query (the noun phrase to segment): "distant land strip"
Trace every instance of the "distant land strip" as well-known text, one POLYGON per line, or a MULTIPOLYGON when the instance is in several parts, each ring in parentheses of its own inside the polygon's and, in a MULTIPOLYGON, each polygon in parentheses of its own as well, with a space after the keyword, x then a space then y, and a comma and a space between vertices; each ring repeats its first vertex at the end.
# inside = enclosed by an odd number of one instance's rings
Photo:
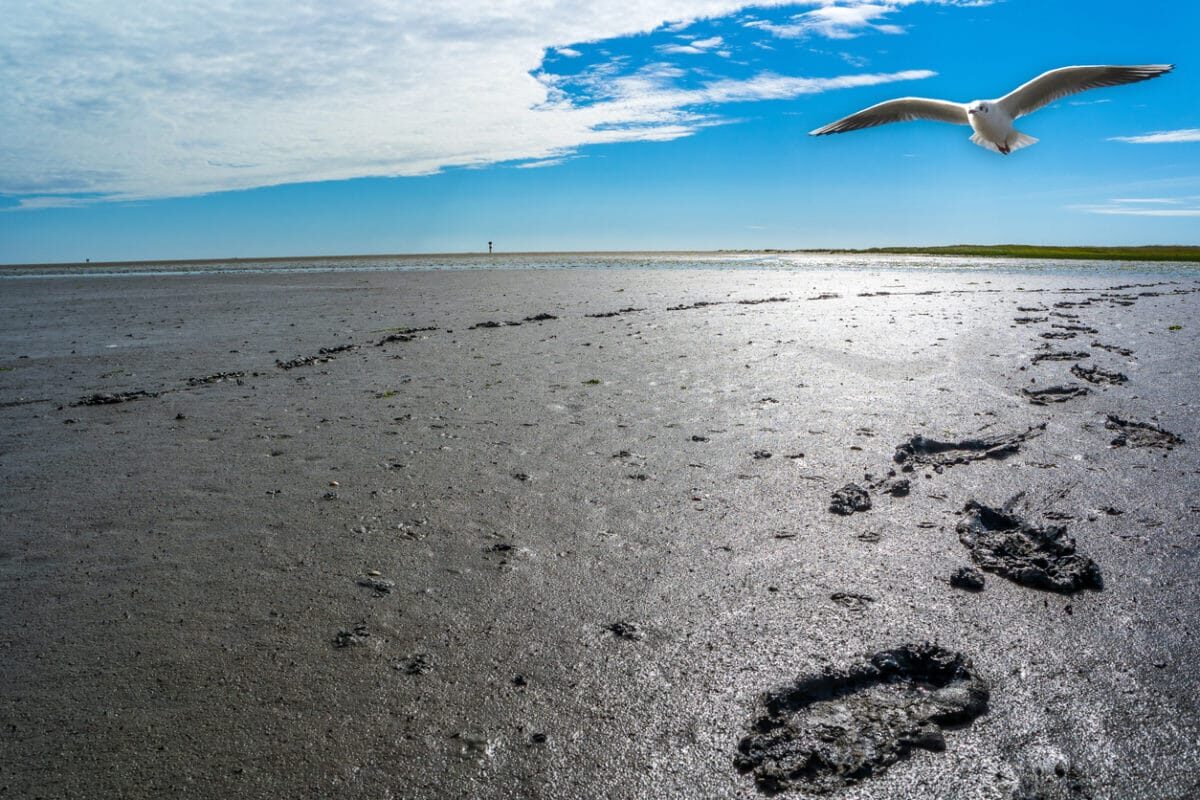
POLYGON ((1161 262, 1200 262, 1200 246, 1175 245, 1119 246, 1051 246, 1014 244, 984 245, 960 245, 917 247, 881 247, 864 249, 810 248, 721 249, 717 250, 657 250, 503 251, 499 252, 417 253, 293 256, 249 257, 71 262, 23 263, 0 264, 0 270, 56 267, 89 268, 152 266, 189 266, 244 265, 318 261, 340 262, 360 260, 397 259, 409 260, 496 259, 529 256, 630 256, 645 255, 708 256, 769 254, 842 255, 914 255, 1046 259, 1161 262))
POLYGON ((999 245, 962 245, 923 247, 887 247, 858 250, 829 250, 822 253, 925 255, 1048 259, 1127 261, 1161 261, 1200 262, 1200 246, 1157 245, 1130 247, 1070 246, 1043 246, 1035 245, 1003 244, 999 245))

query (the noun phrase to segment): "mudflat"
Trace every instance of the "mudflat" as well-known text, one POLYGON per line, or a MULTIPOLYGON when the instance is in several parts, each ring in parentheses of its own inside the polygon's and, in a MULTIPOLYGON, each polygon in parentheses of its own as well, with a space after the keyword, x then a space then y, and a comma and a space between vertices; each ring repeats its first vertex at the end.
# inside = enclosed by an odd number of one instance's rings
POLYGON ((1190 798, 1200 793, 1200 449, 1200 281, 1186 277, 985 272, 570 269, 32 278, 3 281, 0 297, 0 797, 716 798, 827 795, 842 798, 1190 798))

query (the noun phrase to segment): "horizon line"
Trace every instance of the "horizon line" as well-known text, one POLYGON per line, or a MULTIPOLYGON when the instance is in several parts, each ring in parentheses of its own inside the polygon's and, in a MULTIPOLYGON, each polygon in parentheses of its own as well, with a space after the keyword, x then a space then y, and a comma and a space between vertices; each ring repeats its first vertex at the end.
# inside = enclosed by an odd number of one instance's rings
POLYGON ((81 267, 119 267, 123 266, 276 263, 292 261, 344 261, 357 259, 484 258, 490 257, 535 256, 635 255, 640 254, 667 255, 775 254, 786 253, 821 254, 851 254, 905 250, 914 254, 951 248, 991 248, 1014 247, 1048 249, 1128 250, 1145 249, 1200 249, 1200 245, 1174 244, 1111 245, 994 243, 989 244, 958 243, 946 245, 887 245, 863 248, 837 247, 679 249, 619 249, 483 251, 459 251, 256 256, 143 259, 129 259, 106 261, 15 262, 0 263, 0 268, 81 267))

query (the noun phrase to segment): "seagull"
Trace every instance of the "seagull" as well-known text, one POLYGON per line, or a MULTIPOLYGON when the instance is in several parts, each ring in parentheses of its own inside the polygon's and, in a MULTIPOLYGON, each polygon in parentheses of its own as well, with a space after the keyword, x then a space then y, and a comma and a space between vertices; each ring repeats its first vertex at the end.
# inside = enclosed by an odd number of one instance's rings
POLYGON ((1039 140, 1014 129, 1014 121, 1064 97, 1091 89, 1133 83, 1151 79, 1170 72, 1175 65, 1101 65, 1064 67, 1047 71, 1001 98, 992 100, 977 100, 966 104, 928 98, 908 97, 885 101, 810 132, 814 136, 846 132, 896 122, 925 119, 972 126, 974 132, 970 139, 977 145, 1004 155, 1035 143, 1039 140))

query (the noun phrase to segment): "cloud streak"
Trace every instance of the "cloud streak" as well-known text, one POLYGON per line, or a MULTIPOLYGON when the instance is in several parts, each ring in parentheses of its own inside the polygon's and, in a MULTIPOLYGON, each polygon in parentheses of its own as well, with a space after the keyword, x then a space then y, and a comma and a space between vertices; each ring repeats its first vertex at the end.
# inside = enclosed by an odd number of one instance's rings
MULTIPOLYGON (((546 54, 576 59, 582 45, 728 15, 750 6, 743 0, 659 0, 631 5, 615 0, 479 3, 472 0, 448 0, 425 8, 399 0, 347 0, 343 3, 150 0, 133 6, 66 0, 49 6, 18 4, 6 13, 6 34, 0 41, 0 119, 5 119, 4 146, 0 151, 0 194, 19 198, 24 208, 57 207, 100 201, 171 197, 292 183, 380 176, 417 176, 449 168, 525 162, 546 167, 586 146, 631 141, 669 141, 726 121, 713 105, 795 97, 846 88, 929 78, 929 70, 803 78, 762 72, 743 79, 716 78, 683 90, 668 65, 655 72, 595 74, 594 94, 585 102, 564 89, 564 79, 546 71, 546 54)), ((725 45, 719 36, 681 44, 711 54, 725 45)), ((820 3, 821 8, 867 7, 864 3, 820 3)), ((755 2, 755 9, 784 3, 755 2)))
POLYGON ((811 10, 794 15, 785 23, 757 20, 748 21, 745 26, 765 31, 780 38, 803 38, 820 37, 837 40, 853 39, 868 33, 878 33, 896 35, 906 33, 903 26, 884 21, 906 7, 920 4, 965 7, 981 7, 991 5, 993 0, 806 0, 798 5, 816 6, 811 10))
POLYGON ((1155 132, 1143 135, 1119 137, 1112 137, 1108 140, 1136 144, 1158 144, 1200 142, 1200 129, 1180 129, 1176 130, 1155 132))
POLYGON ((1093 214, 1116 216, 1174 218, 1189 218, 1200 217, 1200 208, 1193 203, 1185 204, 1185 200, 1193 200, 1197 198, 1115 198, 1104 204, 1091 204, 1071 206, 1072 209, 1093 214))

